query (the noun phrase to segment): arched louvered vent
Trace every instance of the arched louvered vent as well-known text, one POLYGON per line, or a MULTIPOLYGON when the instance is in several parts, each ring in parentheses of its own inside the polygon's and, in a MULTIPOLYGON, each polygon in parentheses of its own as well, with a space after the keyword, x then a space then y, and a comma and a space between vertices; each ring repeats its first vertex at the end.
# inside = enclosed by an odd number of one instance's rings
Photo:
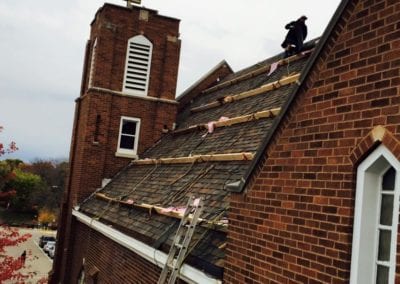
POLYGON ((151 66, 152 48, 152 44, 145 36, 140 35, 132 38, 128 41, 127 54, 125 72, 123 88, 123 91, 129 94, 140 95, 145 96, 147 95, 150 71, 151 66))

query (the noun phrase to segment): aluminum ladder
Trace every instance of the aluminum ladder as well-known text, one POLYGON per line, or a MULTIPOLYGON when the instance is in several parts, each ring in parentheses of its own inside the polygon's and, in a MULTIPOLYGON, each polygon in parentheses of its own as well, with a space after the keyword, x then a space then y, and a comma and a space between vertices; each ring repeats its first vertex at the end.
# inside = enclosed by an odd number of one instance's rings
POLYGON ((203 210, 203 199, 201 198, 197 199, 193 196, 191 196, 187 204, 186 209, 183 215, 172 244, 170 249, 166 263, 160 275, 158 282, 158 284, 164 284, 166 283, 171 284, 175 283, 177 277, 178 277, 181 266, 186 256, 187 251, 194 232, 200 216, 203 210))

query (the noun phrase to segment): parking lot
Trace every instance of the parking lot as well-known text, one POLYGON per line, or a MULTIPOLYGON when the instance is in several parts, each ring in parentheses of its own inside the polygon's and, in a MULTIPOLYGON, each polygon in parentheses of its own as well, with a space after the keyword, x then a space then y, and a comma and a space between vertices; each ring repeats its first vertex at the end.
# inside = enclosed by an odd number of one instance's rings
MULTIPOLYGON (((55 236, 57 232, 53 231, 47 231, 36 229, 19 229, 21 234, 28 233, 33 236, 25 242, 15 247, 10 247, 6 249, 6 254, 11 256, 18 257, 26 250, 27 254, 25 265, 25 267, 20 271, 25 274, 29 273, 33 273, 33 277, 25 281, 26 284, 31 283, 36 283, 40 279, 47 276, 52 267, 52 259, 40 248, 38 244, 40 236, 44 235, 49 236, 55 236)), ((5 283, 9 284, 13 283, 13 281, 5 282, 5 283)))

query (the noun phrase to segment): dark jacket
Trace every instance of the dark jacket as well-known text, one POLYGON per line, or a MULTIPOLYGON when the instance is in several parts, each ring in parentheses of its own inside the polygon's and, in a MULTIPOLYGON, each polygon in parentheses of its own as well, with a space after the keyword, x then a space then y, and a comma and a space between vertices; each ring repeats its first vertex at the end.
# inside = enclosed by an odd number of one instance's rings
POLYGON ((289 23, 284 28, 289 30, 283 43, 282 42, 282 47, 285 48, 289 45, 293 45, 296 46, 296 51, 301 51, 302 47, 303 47, 303 43, 307 36, 307 26, 306 26, 304 21, 300 20, 296 20, 298 21, 293 21, 289 23))

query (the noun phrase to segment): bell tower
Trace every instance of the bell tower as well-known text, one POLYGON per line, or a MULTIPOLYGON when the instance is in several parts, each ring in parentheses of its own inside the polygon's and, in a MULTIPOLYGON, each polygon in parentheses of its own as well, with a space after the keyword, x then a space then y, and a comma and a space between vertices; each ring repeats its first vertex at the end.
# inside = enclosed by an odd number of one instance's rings
POLYGON ((74 221, 71 217, 71 209, 82 202, 133 159, 138 159, 142 153, 160 139, 166 127, 171 128, 176 118, 178 104, 175 100, 176 86, 180 51, 179 20, 161 15, 156 11, 132 4, 140 4, 140 0, 127 0, 127 7, 110 4, 104 4, 97 12, 91 24, 90 38, 87 42, 84 63, 80 95, 76 100, 74 124, 70 152, 70 171, 60 216, 56 257, 54 262, 51 283, 64 282, 68 269, 71 250, 69 242, 69 235, 74 233, 74 221))
POLYGON ((137 159, 141 153, 150 147, 161 138, 164 125, 170 128, 175 121, 177 109, 175 97, 180 48, 179 31, 179 20, 158 15, 157 11, 132 5, 132 0, 128 0, 128 7, 106 4, 98 10, 92 23, 90 38, 87 44, 81 94, 77 101, 75 133, 72 148, 76 173, 80 178, 72 178, 72 186, 78 189, 73 192, 73 203, 77 204, 82 201, 94 190, 101 186, 102 180, 110 178, 132 159, 137 159))

